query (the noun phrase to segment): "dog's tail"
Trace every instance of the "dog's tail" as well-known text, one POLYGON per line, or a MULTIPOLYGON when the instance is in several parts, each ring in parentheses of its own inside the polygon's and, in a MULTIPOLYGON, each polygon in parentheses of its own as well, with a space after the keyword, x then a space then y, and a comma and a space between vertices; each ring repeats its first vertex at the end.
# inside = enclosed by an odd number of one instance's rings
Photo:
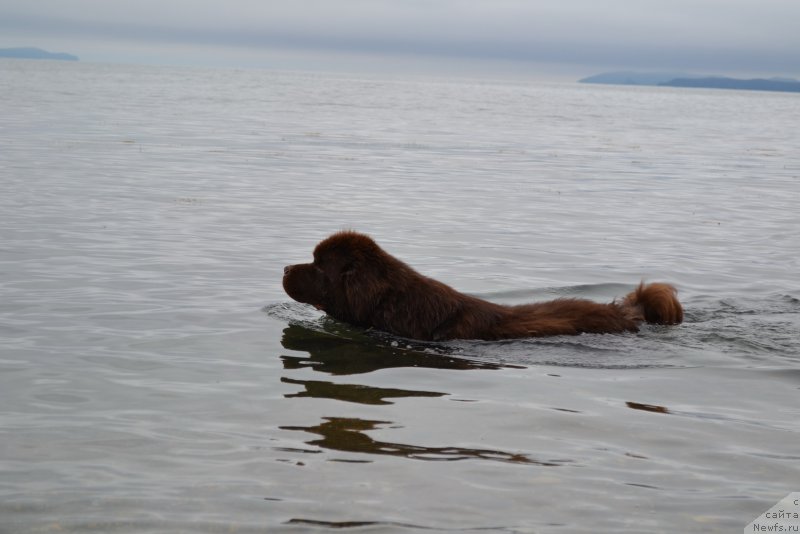
POLYGON ((648 323, 654 324, 671 325, 680 324, 683 320, 683 309, 677 298, 677 291, 673 286, 663 283, 653 283, 645 285, 643 281, 637 289, 626 296, 623 301, 623 305, 631 310, 639 317, 648 323))

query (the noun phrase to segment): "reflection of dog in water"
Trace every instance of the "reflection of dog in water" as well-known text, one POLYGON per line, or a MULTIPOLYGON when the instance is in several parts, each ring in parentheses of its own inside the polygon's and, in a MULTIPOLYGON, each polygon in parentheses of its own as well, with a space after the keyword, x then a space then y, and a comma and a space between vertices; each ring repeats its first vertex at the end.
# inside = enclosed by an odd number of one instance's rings
MULTIPOLYGON (((363 374, 382 369, 404 367, 428 368, 462 370, 479 369, 496 369, 513 366, 496 364, 467 359, 434 352, 423 352, 424 348, 418 350, 379 344, 375 339, 366 336, 350 339, 296 325, 290 325, 283 330, 282 344, 287 350, 307 352, 308 356, 281 356, 285 369, 297 369, 310 367, 316 371, 337 375, 363 374)), ((435 347, 441 352, 443 348, 435 347)))
POLYGON ((489 340, 589 333, 609 333, 636 332, 642 322, 670 325, 682 323, 683 311, 673 286, 661 283, 643 284, 619 301, 604 304, 582 299, 559 299, 547 302, 513 306, 505 306, 463 294, 444 284, 420 274, 382 249, 368 236, 350 231, 335 233, 316 246, 312 263, 285 267, 283 282, 284 290, 295 300, 313 305, 336 319, 355 325, 374 328, 407 338, 422 340, 477 339, 489 340))
POLYGON ((446 395, 445 393, 397 389, 393 388, 381 388, 356 384, 343 384, 326 381, 306 380, 299 380, 282 377, 280 382, 304 386, 305 391, 291 394, 284 394, 285 398, 307 397, 314 398, 326 398, 349 402, 372 405, 385 405, 393 403, 387 398, 430 397, 441 397, 446 395))
POLYGON ((392 424, 384 421, 374 421, 351 418, 327 417, 323 423, 313 427, 295 427, 291 426, 279 427, 283 430, 304 431, 322 436, 323 437, 306 443, 328 449, 347 452, 401 456, 414 459, 448 461, 467 459, 481 459, 546 466, 561 466, 569 460, 538 461, 533 460, 524 455, 492 450, 462 448, 458 447, 426 447, 377 441, 369 437, 365 432, 376 429, 378 425, 392 424))

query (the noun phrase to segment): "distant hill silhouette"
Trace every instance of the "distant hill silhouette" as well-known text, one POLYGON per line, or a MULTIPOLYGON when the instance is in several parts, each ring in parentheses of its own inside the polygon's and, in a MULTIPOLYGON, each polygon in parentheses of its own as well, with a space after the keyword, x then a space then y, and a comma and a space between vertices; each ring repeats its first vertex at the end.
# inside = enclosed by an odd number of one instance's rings
POLYGON ((783 78, 763 79, 738 79, 722 77, 710 77, 706 78, 696 78, 690 79, 684 78, 680 78, 659 84, 663 86, 678 87, 727 89, 744 90, 774 91, 785 92, 800 92, 800 82, 783 78))
POLYGON ((53 53, 34 47, 22 47, 18 48, 8 48, 0 49, 0 57, 8 58, 27 59, 44 59, 55 60, 76 61, 80 60, 77 56, 65 53, 53 53))
POLYGON ((674 79, 681 78, 691 78, 692 76, 686 73, 668 72, 646 72, 620 71, 603 73, 587 77, 578 81, 582 83, 614 84, 619 85, 635 85, 656 86, 674 79))
POLYGON ((578 81, 582 83, 590 83, 628 85, 663 86, 672 87, 729 89, 792 92, 800 92, 800 81, 790 78, 750 79, 738 79, 726 77, 706 76, 699 76, 662 72, 644 72, 622 71, 597 74, 578 81))

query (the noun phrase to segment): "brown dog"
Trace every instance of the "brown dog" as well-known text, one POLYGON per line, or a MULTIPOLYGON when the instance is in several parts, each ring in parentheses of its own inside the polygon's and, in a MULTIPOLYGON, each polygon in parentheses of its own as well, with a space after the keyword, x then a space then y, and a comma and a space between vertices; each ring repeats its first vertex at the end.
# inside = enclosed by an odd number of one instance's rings
POLYGON ((582 299, 559 299, 548 302, 511 306, 501 305, 463 294, 440 282, 424 276, 383 250, 368 236, 350 231, 343 231, 334 234, 318 244, 313 253, 313 263, 288 266, 284 269, 283 286, 288 295, 299 302, 311 304, 334 318, 358 326, 375 328, 403 337, 421 340, 476 339, 490 340, 588 333, 636 332, 641 322, 670 325, 682 323, 683 311, 673 286, 661 283, 643 284, 620 301, 604 304, 582 299))

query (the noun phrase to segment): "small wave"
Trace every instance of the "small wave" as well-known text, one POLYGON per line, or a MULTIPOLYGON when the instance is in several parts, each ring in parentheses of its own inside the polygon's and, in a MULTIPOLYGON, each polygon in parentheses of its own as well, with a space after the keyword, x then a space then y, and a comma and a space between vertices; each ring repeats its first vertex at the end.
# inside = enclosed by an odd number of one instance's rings
POLYGON ((294 302, 279 302, 269 304, 263 307, 262 311, 268 315, 279 320, 307 322, 316 320, 325 315, 324 313, 317 310, 310 306, 294 302))
POLYGON ((761 298, 749 297, 726 297, 721 299, 703 298, 687 303, 687 321, 683 327, 686 332, 682 344, 700 350, 705 354, 722 356, 731 365, 797 368, 800 363, 800 300, 788 294, 772 294, 761 298))
POLYGON ((687 363, 678 349, 667 340, 660 338, 660 333, 646 327, 638 334, 584 334, 576 336, 560 336, 544 338, 531 338, 489 342, 461 342, 464 353, 476 358, 527 366, 545 366, 602 369, 630 369, 687 367, 687 363))
POLYGON ((288 325, 304 329, 310 332, 320 333, 347 340, 363 337, 366 331, 335 319, 309 305, 295 302, 283 302, 266 305, 261 310, 271 317, 287 323, 288 325))

